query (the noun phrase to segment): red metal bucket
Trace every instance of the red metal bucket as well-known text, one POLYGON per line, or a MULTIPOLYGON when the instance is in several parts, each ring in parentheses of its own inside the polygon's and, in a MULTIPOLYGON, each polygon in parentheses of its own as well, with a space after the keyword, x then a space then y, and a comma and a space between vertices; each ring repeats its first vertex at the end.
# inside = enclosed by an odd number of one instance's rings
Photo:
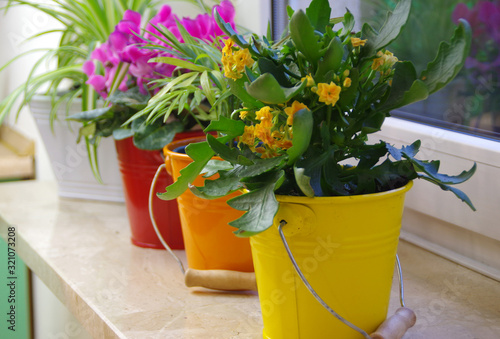
MULTIPOLYGON (((125 201, 131 229, 131 241, 134 245, 145 248, 165 249, 156 234, 150 219, 148 201, 150 188, 157 169, 164 161, 161 151, 153 151, 141 150, 134 146, 132 138, 115 141, 118 159, 123 185, 125 201)), ((158 228, 169 246, 173 249, 184 249, 184 245, 179 217, 177 200, 167 201, 159 199, 154 199, 152 208, 158 228)), ((160 192, 163 190, 174 181, 170 175, 164 174, 158 178, 154 191, 160 192)), ((179 140, 195 136, 202 135, 201 131, 179 133, 174 140, 179 140)))

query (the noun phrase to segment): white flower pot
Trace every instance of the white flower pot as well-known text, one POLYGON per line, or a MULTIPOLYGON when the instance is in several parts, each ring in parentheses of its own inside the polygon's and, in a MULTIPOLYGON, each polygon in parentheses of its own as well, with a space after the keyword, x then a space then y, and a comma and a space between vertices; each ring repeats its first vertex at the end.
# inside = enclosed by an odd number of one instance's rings
MULTIPOLYGON (((57 119, 54 123, 52 132, 49 117, 51 106, 50 97, 38 96, 31 101, 30 107, 49 157, 50 162, 58 184, 59 195, 64 197, 123 202, 124 200, 122 184, 114 142, 113 138, 103 138, 98 149, 98 158, 100 171, 104 185, 100 184, 93 175, 88 159, 85 143, 82 141, 77 145, 78 130, 81 124, 66 121, 66 105, 60 105, 57 112, 57 119)), ((75 100, 72 105, 69 114, 70 115, 81 111, 80 101, 75 100)))

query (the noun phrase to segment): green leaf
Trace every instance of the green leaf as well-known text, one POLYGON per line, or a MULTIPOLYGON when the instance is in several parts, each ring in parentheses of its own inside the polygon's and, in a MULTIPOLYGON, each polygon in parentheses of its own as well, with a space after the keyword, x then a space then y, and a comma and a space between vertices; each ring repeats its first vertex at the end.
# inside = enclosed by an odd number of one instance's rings
POLYGON ((456 76, 463 66, 467 57, 469 54, 471 42, 471 29, 469 25, 465 20, 461 20, 459 25, 456 29, 450 43, 446 42, 441 42, 436 58, 428 64, 427 69, 423 71, 420 77, 428 89, 430 95, 440 89, 450 82, 456 76))
POLYGON ((378 109, 387 111, 402 107, 414 102, 426 99, 428 97, 429 93, 427 86, 421 81, 417 79, 416 71, 414 65, 408 61, 398 62, 395 67, 393 80, 389 95, 385 101, 378 109))
POLYGON ((320 52, 321 48, 321 44, 319 42, 319 36, 315 34, 315 30, 306 14, 302 10, 298 10, 293 14, 289 24, 290 36, 298 50, 303 54, 310 63, 315 64, 317 63, 321 56, 320 52))
POLYGON ((121 140, 125 139, 134 135, 134 133, 131 129, 127 128, 117 128, 119 129, 114 129, 112 134, 114 139, 117 140, 121 140))
POLYGON ((331 12, 331 8, 328 1, 320 0, 313 0, 310 4, 306 11, 307 16, 314 27, 318 31, 325 33, 325 27, 329 24, 331 12))
POLYGON ((265 106, 262 103, 249 94, 245 88, 245 81, 243 78, 236 81, 231 79, 227 79, 232 95, 233 94, 243 102, 243 106, 249 108, 257 108, 259 109, 265 106))
POLYGON ((228 224, 239 229, 234 233, 241 237, 246 237, 264 231, 273 224, 273 220, 279 208, 279 204, 275 197, 274 190, 284 178, 284 172, 280 170, 269 176, 267 181, 263 183, 260 188, 249 192, 228 200, 228 205, 238 210, 247 212, 242 216, 228 224))
POLYGON ((147 60, 149 63, 154 62, 159 63, 163 63, 171 65, 185 69, 187 69, 198 72, 211 71, 211 69, 207 67, 201 66, 188 61, 176 58, 170 57, 158 57, 147 60))
POLYGON ((379 131, 385 120, 386 116, 384 112, 382 111, 377 111, 375 112, 374 112, 364 119, 361 130, 362 132, 367 134, 374 133, 378 131, 379 131))
MULTIPOLYGON (((158 120, 155 123, 147 125, 142 125, 139 129, 135 131, 133 141, 135 146, 140 149, 149 150, 160 150, 166 145, 170 143, 174 138, 177 133, 182 132, 184 128, 183 124, 179 121, 174 121, 170 123, 164 124, 158 120)), ((137 120, 133 121, 136 122, 137 120)))
POLYGON ((293 131, 293 141, 292 146, 286 151, 289 157, 288 161, 288 165, 294 164, 307 149, 309 146, 312 134, 313 126, 313 116, 311 111, 307 109, 301 109, 294 114, 292 127, 293 131))
POLYGON ((172 200, 178 197, 187 190, 189 186, 198 176, 202 171, 208 162, 214 155, 214 153, 211 149, 206 141, 189 144, 186 148, 186 152, 194 161, 180 171, 180 175, 175 182, 167 187, 165 193, 157 193, 157 195, 160 199, 167 200, 172 200))
POLYGON ((84 122, 91 121, 104 116, 105 115, 111 112, 112 114, 112 108, 113 107, 109 106, 107 107, 94 109, 92 110, 81 112, 73 114, 66 119, 75 121, 84 122))
POLYGON ((204 177, 206 178, 210 177, 214 175, 219 171, 223 171, 232 169, 233 165, 230 163, 226 161, 222 160, 210 160, 205 167, 201 173, 205 173, 204 177))
POLYGON ((425 176, 422 175, 418 177, 425 180, 426 180, 438 185, 442 190, 451 192, 461 200, 467 204, 473 211, 476 211, 476 209, 469 197, 462 191, 454 187, 447 185, 435 180, 435 179, 425 176))
POLYGON ((258 100, 268 104, 284 104, 304 89, 307 84, 305 81, 301 82, 295 86, 290 88, 286 88, 281 86, 274 76, 269 73, 265 73, 258 77, 255 81, 250 84, 246 83, 245 86, 247 92, 253 97, 258 100))
POLYGON ((310 197, 314 197, 315 193, 310 183, 311 179, 309 176, 305 175, 305 169, 294 166, 294 175, 298 186, 304 194, 305 196, 310 197))
POLYGON ((207 141, 214 152, 218 155, 223 159, 233 164, 253 165, 252 161, 242 155, 238 148, 234 147, 229 147, 224 144, 219 142, 216 138, 211 135, 207 135, 207 141))
POLYGON ((220 172, 220 176, 218 179, 210 180, 205 180, 204 186, 200 187, 196 187, 192 185, 190 187, 191 192, 197 196, 201 198, 208 199, 216 199, 227 195, 233 192, 242 188, 243 186, 238 177, 228 175, 224 172, 220 172))
POLYGON ((411 0, 400 0, 398 3, 393 12, 388 12, 386 20, 379 32, 374 29, 367 23, 363 25, 362 30, 363 38, 367 40, 366 44, 361 51, 363 57, 370 57, 376 54, 377 51, 387 46, 398 37, 407 21, 410 13, 411 5, 411 0))
POLYGON ((344 47, 342 43, 338 37, 331 40, 325 53, 322 59, 318 63, 318 68, 316 73, 315 78, 318 82, 322 82, 325 74, 329 71, 337 72, 341 64, 344 53, 344 47))
POLYGON ((429 161, 421 161, 417 159, 408 157, 409 160, 417 167, 419 171, 422 171, 428 175, 433 179, 440 183, 449 185, 453 185, 462 183, 471 178, 475 172, 477 167, 476 163, 467 171, 463 171, 458 175, 453 176, 444 174, 438 173, 439 167, 439 162, 435 161, 427 162, 429 161))
POLYGON ((391 145, 386 143, 385 146, 390 154, 394 159, 398 161, 402 160, 404 154, 407 158, 413 158, 418 152, 421 145, 421 140, 417 140, 408 146, 404 146, 400 149, 397 148, 391 145))
MULTIPOLYGON (((215 131, 219 132, 225 135, 230 139, 232 139, 243 134, 244 132, 245 123, 240 120, 235 120, 228 118, 224 116, 220 116, 218 120, 211 121, 209 125, 205 128, 204 132, 207 133, 215 131)), ((228 141, 228 139, 224 139, 224 143, 228 141)))

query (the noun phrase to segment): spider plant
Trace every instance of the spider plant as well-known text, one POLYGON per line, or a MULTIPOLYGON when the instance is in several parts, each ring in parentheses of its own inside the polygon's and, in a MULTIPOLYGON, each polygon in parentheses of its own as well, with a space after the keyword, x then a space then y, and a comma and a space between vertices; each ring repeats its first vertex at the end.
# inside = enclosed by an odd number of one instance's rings
POLYGON ((0 68, 0 73, 14 62, 30 54, 44 52, 41 58, 34 64, 25 81, 0 102, 0 124, 7 115, 13 110, 17 110, 16 117, 24 106, 28 105, 36 94, 44 94, 51 98, 52 109, 50 115, 51 127, 56 117, 55 113, 62 103, 67 103, 68 108, 76 98, 82 98, 82 110, 88 110, 96 107, 97 95, 86 83, 87 77, 82 69, 83 62, 88 58, 92 50, 100 43, 106 41, 108 37, 127 9, 143 13, 156 5, 157 0, 52 0, 44 3, 33 0, 9 0, 6 5, 0 8, 6 14, 10 8, 27 6, 45 14, 62 24, 62 28, 43 31, 28 38, 30 40, 53 34, 60 34, 58 46, 54 48, 39 48, 30 50, 16 56, 0 68), (37 72, 47 63, 55 60, 56 67, 45 72, 37 72), (63 86, 63 81, 70 81, 71 85, 67 87, 63 86))

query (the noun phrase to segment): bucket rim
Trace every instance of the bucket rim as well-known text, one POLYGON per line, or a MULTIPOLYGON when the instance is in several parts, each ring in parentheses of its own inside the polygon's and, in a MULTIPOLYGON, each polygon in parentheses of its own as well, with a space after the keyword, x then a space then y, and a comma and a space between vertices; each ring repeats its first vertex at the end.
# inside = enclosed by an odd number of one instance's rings
POLYGON ((328 203, 343 204, 358 203, 370 201, 375 200, 386 199, 391 198, 398 195, 403 195, 411 189, 413 185, 413 180, 401 187, 387 191, 375 193, 363 194, 359 195, 337 196, 310 197, 302 196, 276 195, 276 198, 279 203, 314 204, 323 204, 328 203))
POLYGON ((202 142, 206 140, 206 136, 199 136, 197 137, 193 137, 182 139, 176 140, 164 146, 163 151, 166 157, 167 154, 171 155, 169 156, 174 156, 179 158, 183 158, 190 159, 190 158, 187 154, 183 153, 175 152, 174 150, 179 147, 186 146, 192 143, 202 142))

